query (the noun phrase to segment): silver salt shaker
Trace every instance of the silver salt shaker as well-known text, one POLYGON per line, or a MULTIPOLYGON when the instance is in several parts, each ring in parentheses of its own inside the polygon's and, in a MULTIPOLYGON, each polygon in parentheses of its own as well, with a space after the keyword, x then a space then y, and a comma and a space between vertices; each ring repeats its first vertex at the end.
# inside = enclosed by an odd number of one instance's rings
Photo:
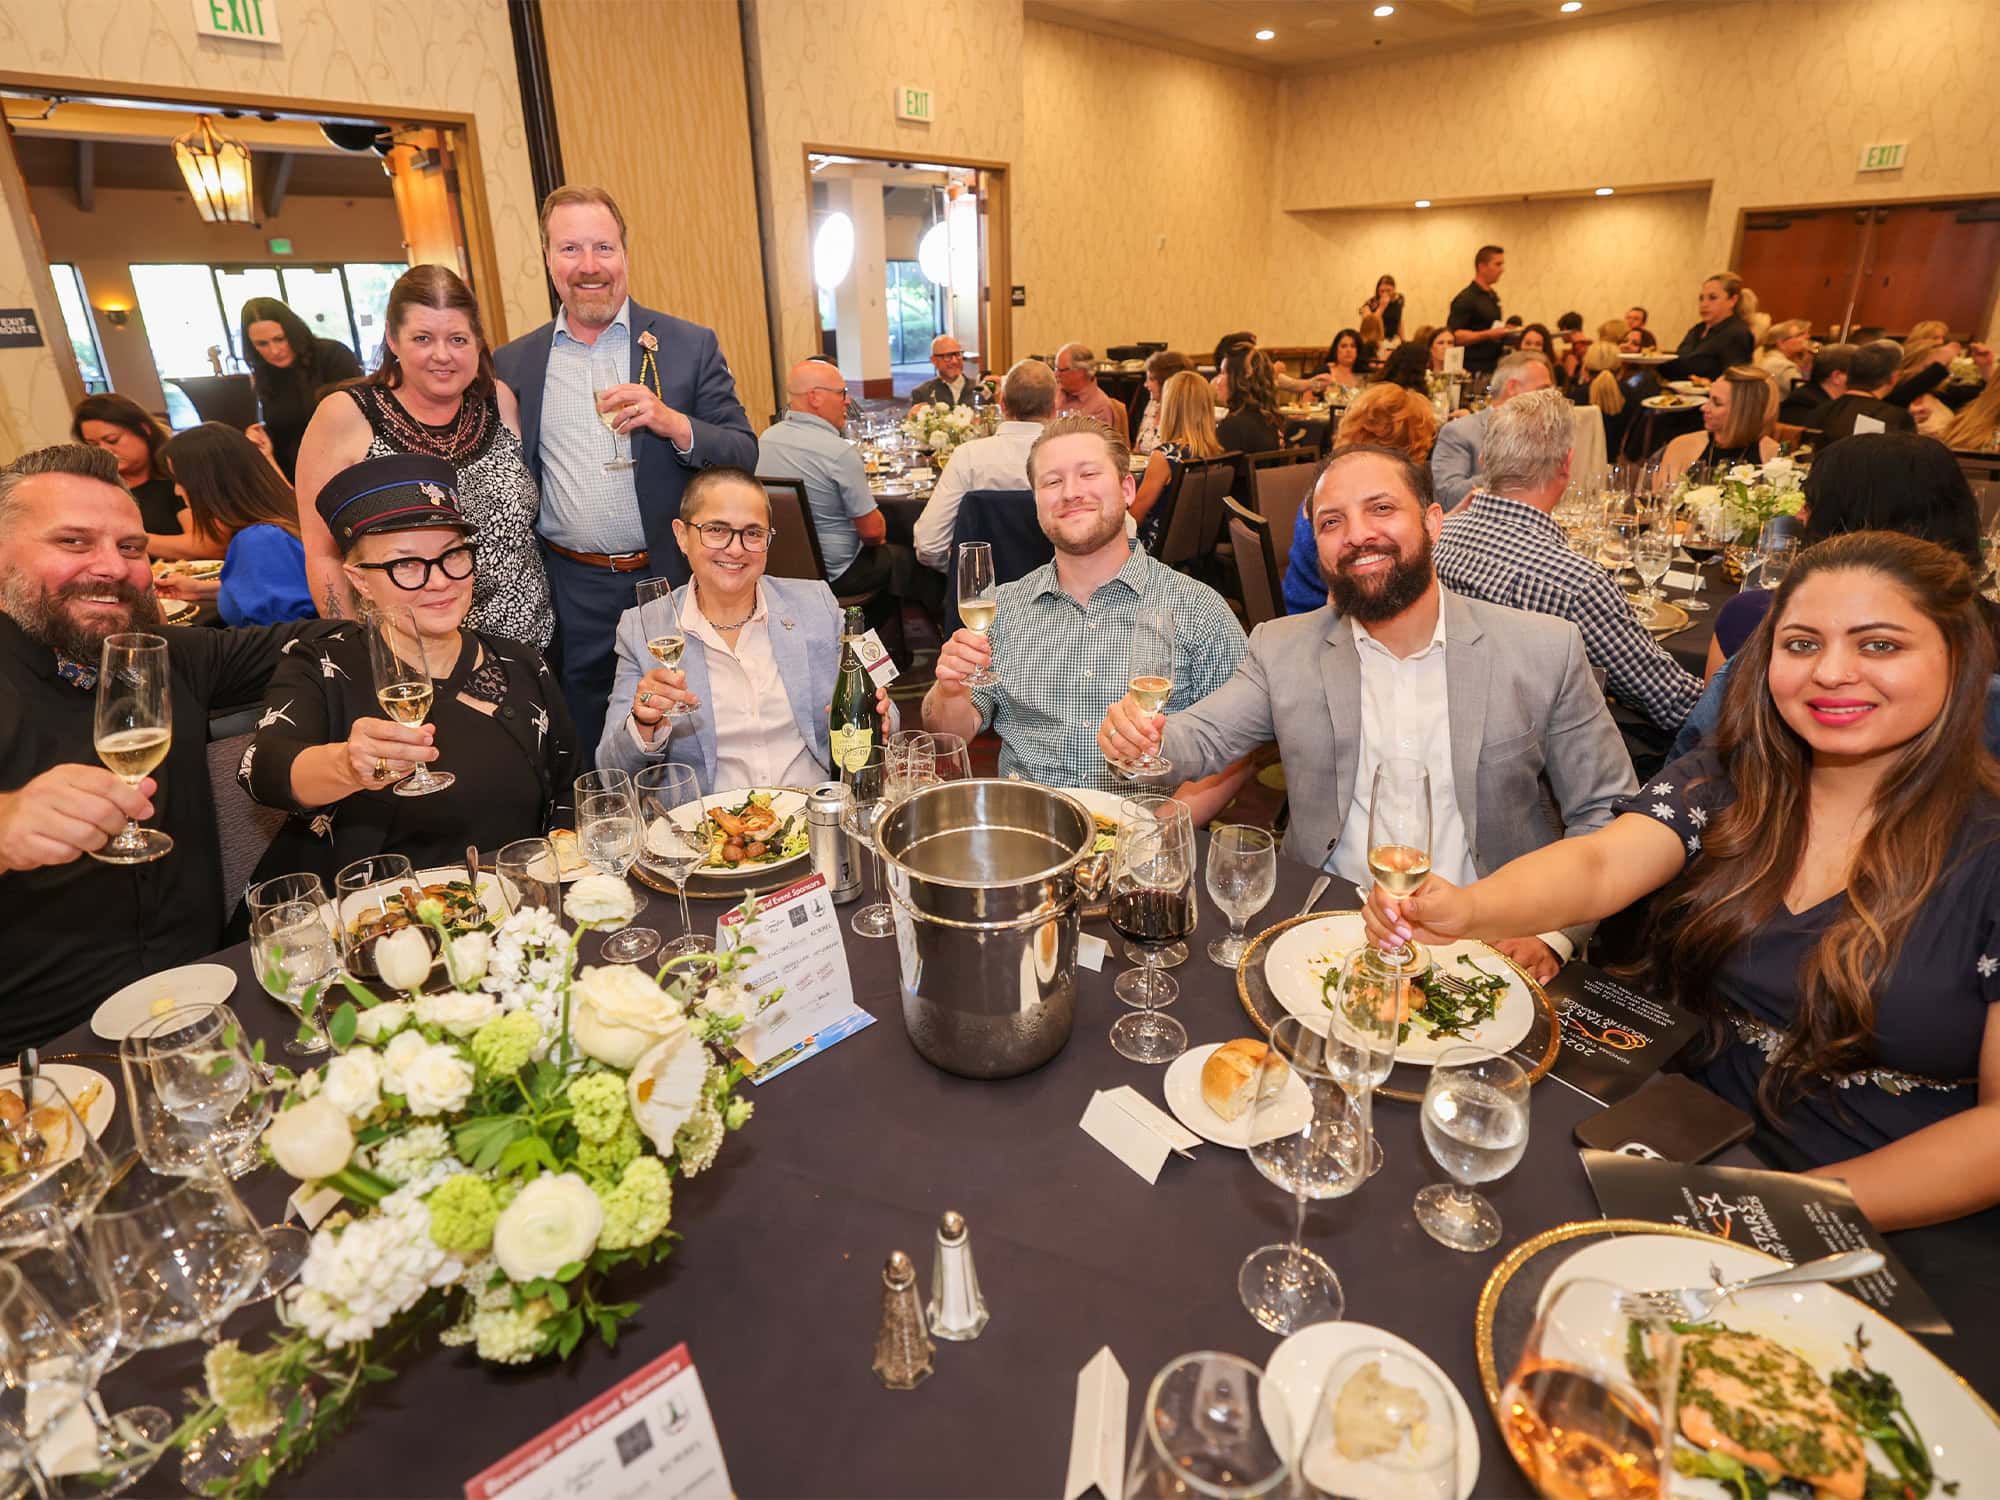
POLYGON ((989 1320, 989 1311, 979 1287, 965 1219, 956 1211, 946 1211, 937 1228, 931 1300, 927 1309, 930 1332, 937 1338, 953 1341, 968 1341, 977 1337, 989 1320))
POLYGON ((844 788, 843 782, 835 781, 816 785, 808 796, 807 811, 809 850, 813 869, 822 876, 833 901, 837 904, 849 903, 860 894, 861 881, 858 863, 853 857, 851 841, 840 827, 844 788))

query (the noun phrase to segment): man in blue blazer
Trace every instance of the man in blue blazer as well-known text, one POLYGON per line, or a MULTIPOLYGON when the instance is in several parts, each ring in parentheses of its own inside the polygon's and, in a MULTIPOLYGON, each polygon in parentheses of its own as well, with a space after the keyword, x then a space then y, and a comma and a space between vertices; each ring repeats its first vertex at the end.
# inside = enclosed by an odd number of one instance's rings
POLYGON ((558 626, 551 655, 582 746, 597 744, 614 678, 616 628, 620 615, 633 604, 636 580, 655 574, 685 582, 688 572, 670 530, 689 475, 711 465, 755 468, 757 443, 712 330, 640 306, 628 299, 624 219, 613 199, 601 188, 564 186, 549 194, 541 209, 541 230, 547 269, 563 308, 558 317, 496 351, 495 370, 518 397, 523 451, 540 487, 541 507, 538 523, 558 626), (593 389, 592 360, 614 363, 622 383, 593 389), (599 416, 599 399, 621 440, 615 441, 599 416))

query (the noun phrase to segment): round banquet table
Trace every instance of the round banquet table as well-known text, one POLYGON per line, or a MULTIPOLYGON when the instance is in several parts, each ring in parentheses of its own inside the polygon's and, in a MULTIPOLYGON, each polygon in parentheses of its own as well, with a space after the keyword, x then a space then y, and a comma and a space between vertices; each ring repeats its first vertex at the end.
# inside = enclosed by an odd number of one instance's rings
MULTIPOLYGON (((676 1182, 673 1227, 686 1236, 663 1266, 628 1272, 611 1289, 642 1304, 612 1352, 589 1340, 569 1362, 500 1368, 434 1344, 369 1393, 358 1418, 273 1492, 320 1497, 457 1495, 470 1477, 683 1340, 698 1368, 736 1491, 745 1496, 1019 1496, 1057 1493, 1065 1473, 1078 1370, 1106 1343, 1132 1382, 1124 1439, 1153 1374, 1178 1353, 1214 1348, 1266 1363, 1277 1344, 1239 1305, 1235 1275, 1247 1252, 1289 1236, 1292 1205, 1236 1151, 1204 1143, 1192 1161, 1171 1157, 1151 1187, 1078 1128, 1093 1091, 1129 1084, 1163 1107, 1162 1069, 1124 1061, 1110 1046, 1116 956, 1098 974, 1080 969, 1076 1029, 1064 1052, 1037 1071, 1011 1080, 975 1083, 937 1071, 914 1053, 900 1020, 895 942, 846 937, 856 999, 878 1022, 755 1090, 756 1115, 705 1175, 676 1182), (898 1247, 911 1253, 927 1296, 936 1222, 947 1208, 965 1213, 992 1320, 976 1342, 938 1343, 934 1375, 913 1393, 884 1390, 870 1370, 884 1259, 898 1247)), ((1550 1079, 1533 1091, 1530 1145, 1519 1167, 1486 1190, 1506 1222, 1499 1248, 1460 1255, 1432 1241, 1411 1216, 1412 1195, 1443 1176, 1422 1146, 1416 1105, 1378 1100, 1374 1116, 1386 1163, 1356 1194, 1308 1208, 1305 1238, 1343 1277, 1348 1317, 1407 1337, 1435 1359, 1469 1402, 1480 1434, 1480 1500, 1531 1496, 1480 1397, 1473 1344, 1473 1309, 1489 1271, 1522 1240, 1561 1222, 1600 1217, 1570 1136, 1595 1103, 1550 1079)), ((1226 924, 1205 894, 1173 1010, 1196 1045, 1253 1033, 1229 973, 1202 952, 1226 924)), ((103 1384, 113 1411, 143 1396, 168 1403, 200 1381, 199 1343, 138 1355, 103 1384)), ((274 1057, 291 1021, 254 983, 241 945, 218 956, 241 975, 233 1005, 274 1057)), ((1276 893, 1252 931, 1296 913, 1314 872, 1281 859, 1276 893)), ((266 1223, 280 1215, 290 1183, 268 1167, 238 1185, 266 1223)), ((82 1027, 45 1048, 117 1072, 103 1041, 82 1027)), ((273 1321, 269 1303, 238 1313, 224 1332, 250 1342, 273 1321)), ((639 920, 671 937, 679 928, 673 898, 655 893, 639 920)), ((171 1459, 156 1467, 135 1493, 179 1496, 171 1459)), ((1935 1348, 1969 1375, 1967 1339, 1935 1342, 1935 1348)), ((1353 908, 1354 889, 1337 880, 1317 909, 1353 908)), ((696 922, 712 926, 724 903, 697 903, 696 922)), ((1724 1160, 1754 1165, 1741 1147, 1724 1160)), ((124 1133, 123 1098, 111 1132, 124 1133)))

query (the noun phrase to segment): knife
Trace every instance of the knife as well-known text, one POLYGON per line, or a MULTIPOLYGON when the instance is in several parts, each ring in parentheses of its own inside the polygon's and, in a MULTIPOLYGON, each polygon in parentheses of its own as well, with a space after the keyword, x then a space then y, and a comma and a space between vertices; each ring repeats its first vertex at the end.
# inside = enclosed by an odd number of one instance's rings
POLYGON ((479 887, 478 883, 479 861, 476 845, 468 845, 466 851, 466 865, 468 873, 468 880, 473 892, 475 900, 479 900, 479 887))
MULTIPOLYGON (((1323 869, 1313 884, 1306 899, 1297 915, 1302 918, 1307 915, 1321 898, 1330 884, 1332 875, 1323 869)), ((1331 857, 1337 842, 1338 834, 1328 842, 1322 858, 1323 868, 1326 859, 1331 857)))

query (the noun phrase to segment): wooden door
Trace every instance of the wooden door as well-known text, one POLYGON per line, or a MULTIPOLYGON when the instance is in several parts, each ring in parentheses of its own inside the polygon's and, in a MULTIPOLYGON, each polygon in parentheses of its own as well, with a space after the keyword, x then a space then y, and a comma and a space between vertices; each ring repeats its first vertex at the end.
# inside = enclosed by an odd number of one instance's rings
POLYGON ((1909 205, 1877 209, 1855 314, 1857 324, 1879 326, 1898 336, 1921 320, 1940 319, 1957 333, 1979 336, 1986 328, 2000 266, 2000 201, 1973 204, 1909 205))
POLYGON ((1753 213, 1747 216, 1736 269, 1746 284, 1756 292, 1759 306, 1775 320, 1807 318, 1817 334, 1838 333, 1848 302, 1856 268, 1861 259, 1868 210, 1839 208, 1791 213, 1753 213))

